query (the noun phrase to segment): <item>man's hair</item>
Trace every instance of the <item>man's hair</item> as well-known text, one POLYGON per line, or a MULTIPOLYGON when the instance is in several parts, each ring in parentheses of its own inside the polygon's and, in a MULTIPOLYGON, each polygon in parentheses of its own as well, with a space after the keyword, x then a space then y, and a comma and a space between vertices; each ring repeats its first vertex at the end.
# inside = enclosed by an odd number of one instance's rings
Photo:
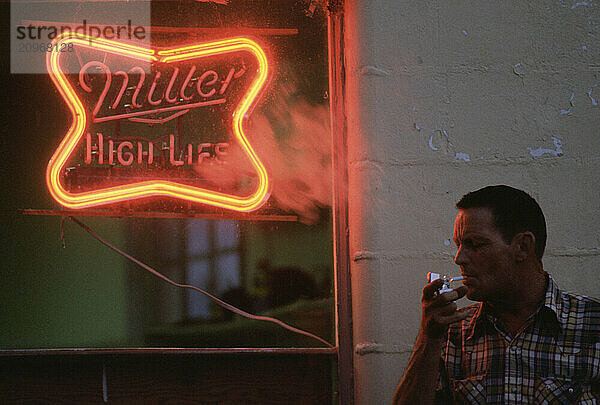
POLYGON ((506 185, 496 185, 482 188, 464 195, 456 205, 457 209, 462 210, 470 208, 489 208, 492 212, 495 225, 502 235, 506 243, 510 243, 515 235, 520 232, 529 231, 535 236, 535 253, 538 259, 541 260, 545 249, 547 235, 545 218, 539 205, 530 195, 523 191, 506 185))

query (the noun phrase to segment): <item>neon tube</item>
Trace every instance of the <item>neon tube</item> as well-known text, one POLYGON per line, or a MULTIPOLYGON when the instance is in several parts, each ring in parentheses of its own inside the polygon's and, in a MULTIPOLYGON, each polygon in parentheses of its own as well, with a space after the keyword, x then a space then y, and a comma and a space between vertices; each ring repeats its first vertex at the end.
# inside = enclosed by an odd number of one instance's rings
POLYGON ((256 210, 268 199, 270 183, 267 171, 250 144, 245 134, 243 125, 244 117, 255 102, 266 81, 269 67, 265 53, 256 42, 242 37, 177 48, 169 50, 157 51, 80 34, 66 33, 54 39, 53 44, 59 46, 71 43, 90 49, 104 51, 111 54, 135 58, 139 60, 171 63, 204 57, 242 51, 250 53, 258 62, 257 76, 253 79, 248 90, 236 108, 233 115, 233 134, 247 156, 257 174, 258 183, 255 190, 249 195, 240 197, 171 181, 159 180, 150 180, 78 193, 73 193, 65 189, 61 177, 68 159, 84 136, 88 125, 93 119, 85 109, 61 68, 60 61, 61 52, 49 52, 46 59, 48 72, 71 112, 73 119, 71 126, 48 163, 46 174, 46 180, 49 191, 55 200, 64 206, 73 209, 80 209, 153 196, 164 196, 245 212, 256 210))
POLYGON ((124 119, 125 118, 142 116, 154 113, 172 111, 182 110, 184 109, 188 110, 196 107, 221 104, 226 102, 226 99, 216 99, 207 101, 188 104, 159 108, 151 110, 136 111, 136 112, 113 115, 105 117, 95 118, 93 120, 94 123, 100 122, 104 122, 112 120, 124 119))

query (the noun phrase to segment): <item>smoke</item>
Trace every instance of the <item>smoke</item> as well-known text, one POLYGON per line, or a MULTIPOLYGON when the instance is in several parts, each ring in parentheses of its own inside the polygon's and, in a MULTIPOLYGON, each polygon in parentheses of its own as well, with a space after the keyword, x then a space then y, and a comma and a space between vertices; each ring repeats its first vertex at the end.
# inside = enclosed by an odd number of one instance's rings
POLYGON ((269 117, 263 115, 256 117, 251 129, 257 150, 267 163, 272 179, 271 195, 279 207, 286 211, 291 211, 297 214, 302 222, 313 223, 319 219, 319 208, 331 206, 331 140, 328 105, 311 106, 303 100, 298 100, 288 91, 282 91, 274 102, 269 117))
MULTIPOLYGON (((319 220, 321 208, 331 206, 331 141, 329 108, 328 104, 312 105, 296 95, 292 85, 284 84, 276 96, 266 102, 267 106, 254 112, 245 127, 250 143, 267 169, 271 183, 271 201, 275 207, 284 211, 296 214, 301 222, 312 225, 319 220)), ((240 183, 240 178, 252 174, 252 168, 241 147, 231 144, 224 161, 200 166, 195 170, 204 172, 221 185, 233 186, 240 183)))

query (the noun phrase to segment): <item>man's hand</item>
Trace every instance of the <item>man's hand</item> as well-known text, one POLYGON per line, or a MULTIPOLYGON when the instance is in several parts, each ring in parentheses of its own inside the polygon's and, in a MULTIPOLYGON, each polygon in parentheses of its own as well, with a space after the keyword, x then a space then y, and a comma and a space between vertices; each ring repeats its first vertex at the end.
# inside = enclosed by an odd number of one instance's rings
POLYGON ((463 311, 459 311, 454 301, 464 296, 467 290, 465 285, 448 292, 439 295, 438 291, 444 282, 441 278, 426 285, 423 290, 422 303, 421 329, 417 338, 414 349, 406 370, 394 393, 393 404, 398 405, 412 404, 429 405, 434 403, 435 393, 439 375, 439 365, 443 338, 450 324, 465 319, 467 314, 463 311))
POLYGON ((447 331, 450 324, 466 319, 467 314, 463 311, 457 310, 457 306, 454 301, 462 297, 467 293, 467 286, 461 286, 451 291, 441 294, 437 293, 443 283, 443 279, 437 279, 425 286, 423 290, 422 303, 421 328, 421 336, 427 339, 439 340, 444 336, 447 331))

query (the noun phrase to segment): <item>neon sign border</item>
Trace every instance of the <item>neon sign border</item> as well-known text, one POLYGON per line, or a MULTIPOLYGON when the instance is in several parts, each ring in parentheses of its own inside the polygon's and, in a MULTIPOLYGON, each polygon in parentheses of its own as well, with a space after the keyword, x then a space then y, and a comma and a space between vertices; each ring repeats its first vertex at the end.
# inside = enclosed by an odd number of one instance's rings
POLYGON ((252 40, 244 37, 239 37, 159 51, 81 34, 66 33, 54 39, 53 43, 60 49, 62 44, 74 43, 86 47, 143 60, 168 63, 240 51, 249 51, 258 61, 258 74, 243 97, 233 114, 233 129, 236 138, 249 158, 258 175, 258 184, 256 190, 247 197, 239 197, 170 181, 160 180, 151 180, 79 193, 71 193, 64 188, 60 180, 60 175, 70 156, 84 135, 88 122, 87 113, 61 68, 59 58, 62 52, 48 52, 46 60, 47 68, 50 76, 67 104, 73 116, 73 122, 66 135, 49 161, 46 172, 46 182, 51 195, 62 205, 72 209, 80 209, 135 199, 157 196, 166 196, 243 212, 255 211, 268 200, 270 183, 267 171, 250 144, 243 130, 243 123, 245 115, 251 108, 266 81, 269 67, 266 55, 260 46, 252 40))

